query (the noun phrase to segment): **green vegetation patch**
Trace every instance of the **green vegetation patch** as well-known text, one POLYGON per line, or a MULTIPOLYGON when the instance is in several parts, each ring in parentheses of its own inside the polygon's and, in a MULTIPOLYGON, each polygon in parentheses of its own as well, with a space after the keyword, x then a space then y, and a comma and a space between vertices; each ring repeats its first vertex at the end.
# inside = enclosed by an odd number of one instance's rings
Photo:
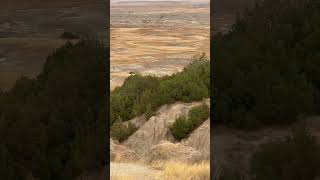
POLYGON ((137 74, 129 76, 124 82, 124 84, 120 87, 115 88, 111 93, 110 98, 110 115, 111 113, 110 122, 111 126, 119 119, 124 122, 129 120, 136 116, 144 114, 148 120, 158 108, 163 105, 173 103, 177 101, 189 102, 194 101, 199 101, 205 98, 209 97, 210 75, 210 62, 204 54, 194 57, 192 62, 184 68, 184 70, 170 76, 159 77, 151 76, 144 76, 137 74))
POLYGON ((125 123, 120 121, 116 121, 111 128, 110 132, 110 136, 115 140, 118 140, 120 143, 124 141, 129 137, 138 129, 133 123, 129 122, 130 123, 125 123))
POLYGON ((42 180, 57 180, 74 179, 82 174, 101 170, 106 164, 106 134, 105 129, 107 125, 106 118, 106 97, 108 90, 106 86, 108 82, 105 78, 105 57, 109 52, 101 43, 94 40, 84 39, 75 44, 67 43, 56 50, 47 57, 43 70, 37 78, 20 78, 11 90, 1 93, 0 94, 0 179, 23 180, 31 177, 42 180))
POLYGON ((209 118, 210 114, 210 109, 208 105, 204 103, 202 105, 194 107, 190 110, 187 117, 182 116, 177 119, 176 120, 170 127, 171 132, 175 139, 180 141, 181 140, 189 136, 190 132, 191 133, 198 127, 206 120, 209 118))
POLYGON ((217 78, 215 84, 216 90, 216 122, 239 128, 257 128, 265 125, 284 124, 288 124, 296 121, 299 116, 303 115, 318 114, 320 109, 320 65, 319 61, 320 53, 320 32, 320 25, 319 21, 320 17, 319 4, 314 0, 300 0, 296 1, 286 0, 282 1, 276 0, 259 0, 253 9, 244 12, 242 16, 239 16, 236 22, 228 33, 215 35, 213 38, 214 44, 213 49, 213 53, 215 57, 215 72, 217 78))

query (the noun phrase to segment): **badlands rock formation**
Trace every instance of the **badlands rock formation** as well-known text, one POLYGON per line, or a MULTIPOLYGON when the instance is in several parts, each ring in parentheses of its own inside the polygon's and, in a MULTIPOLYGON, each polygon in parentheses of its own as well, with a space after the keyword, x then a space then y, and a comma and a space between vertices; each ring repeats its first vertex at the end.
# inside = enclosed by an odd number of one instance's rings
MULTIPOLYGON (((140 128, 124 142, 121 145, 111 141, 110 147, 111 161, 123 161, 127 160, 130 161, 139 159, 139 161, 150 162, 165 160, 166 161, 172 160, 177 161, 175 160, 186 162, 196 162, 210 158, 210 119, 207 120, 188 137, 180 142, 176 142, 171 133, 169 127, 178 117, 187 115, 192 108, 201 104, 202 102, 183 103, 179 102, 169 105, 165 105, 160 108, 153 117, 146 121, 143 116, 135 118, 130 121, 140 128)), ((206 98, 205 102, 210 106, 210 100, 206 98)))
POLYGON ((175 143, 177 144, 168 141, 164 141, 158 144, 153 147, 152 147, 147 157, 147 162, 150 163, 156 162, 171 161, 175 161, 187 163, 194 163, 201 162, 204 158, 203 153, 202 155, 200 151, 198 151, 191 147, 187 146, 184 145, 180 143, 175 143))
POLYGON ((201 152, 205 159, 210 159, 210 119, 208 119, 200 126, 193 132, 191 133, 189 137, 181 141, 183 145, 191 147, 201 152))
POLYGON ((111 161, 120 162, 125 162, 136 161, 138 159, 138 155, 132 150, 128 149, 126 146, 115 143, 111 138, 110 143, 110 159, 111 161))

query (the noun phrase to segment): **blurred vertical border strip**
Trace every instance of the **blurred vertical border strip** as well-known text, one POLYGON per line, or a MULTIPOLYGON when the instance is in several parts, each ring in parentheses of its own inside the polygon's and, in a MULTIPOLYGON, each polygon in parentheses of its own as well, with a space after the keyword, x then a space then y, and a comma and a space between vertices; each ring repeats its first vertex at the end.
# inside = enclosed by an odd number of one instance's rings
MULTIPOLYGON (((105 59, 104 63, 105 67, 105 78, 106 90, 105 88, 106 97, 105 95, 106 101, 106 121, 109 122, 110 114, 110 63, 110 0, 100 0, 102 1, 105 9, 105 16, 104 18, 105 28, 104 40, 103 38, 104 45, 108 54, 106 54, 104 59, 105 59)), ((106 162, 105 179, 110 179, 110 123, 106 123, 105 140, 106 144, 105 142, 106 148, 105 146, 106 162)))
POLYGON ((213 38, 214 24, 213 20, 214 12, 214 5, 216 0, 210 0, 210 109, 210 158, 210 178, 211 180, 215 180, 214 169, 214 159, 213 146, 214 126, 215 117, 216 99, 216 95, 215 97, 216 92, 216 88, 214 84, 216 80, 215 65, 215 60, 213 52, 214 41, 213 38))

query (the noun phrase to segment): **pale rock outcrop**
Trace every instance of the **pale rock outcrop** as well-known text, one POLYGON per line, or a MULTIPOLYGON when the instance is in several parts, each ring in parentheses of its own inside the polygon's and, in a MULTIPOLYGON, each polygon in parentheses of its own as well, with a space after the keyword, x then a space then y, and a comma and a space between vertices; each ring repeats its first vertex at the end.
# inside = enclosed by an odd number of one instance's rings
POLYGON ((185 139, 184 138, 181 142, 183 145, 192 147, 201 152, 205 157, 205 158, 209 160, 210 158, 210 119, 208 119, 200 126, 190 134, 190 136, 185 139))
POLYGON ((130 149, 123 145, 118 144, 114 141, 111 138, 110 143, 110 161, 119 162, 127 162, 134 161, 138 159, 139 159, 137 153, 134 151, 130 149))
MULTIPOLYGON (((148 153, 148 152, 153 146, 157 145, 160 141, 165 140, 173 142, 175 141, 172 135, 171 135, 169 127, 173 124, 178 117, 182 116, 186 116, 190 110, 192 108, 201 104, 203 102, 184 103, 178 102, 176 103, 162 106, 157 112, 155 116, 152 117, 147 121, 132 135, 124 142, 124 145, 142 154, 148 153)), ((210 105, 210 101, 207 99, 204 101, 210 105)))
POLYGON ((124 124, 127 125, 130 123, 131 123, 137 127, 138 128, 139 128, 145 124, 143 123, 146 123, 147 122, 145 117, 143 116, 145 115, 141 115, 141 116, 136 117, 128 121, 125 121, 124 124))
POLYGON ((193 148, 188 146, 186 146, 180 143, 174 143, 167 141, 163 141, 153 147, 152 147, 145 160, 149 163, 159 162, 176 161, 187 163, 194 163, 202 161, 204 157, 201 152, 200 152, 193 148))
POLYGON ((171 161, 196 162, 209 159, 210 155, 210 119, 207 120, 186 138, 180 142, 177 142, 172 135, 169 128, 175 121, 178 117, 187 116, 188 112, 194 107, 200 105, 204 102, 210 106, 210 99, 206 99, 198 102, 187 103, 177 102, 173 104, 163 106, 147 121, 143 115, 126 122, 126 123, 130 122, 136 125, 139 129, 124 142, 120 144, 112 140, 110 142, 110 157, 111 161, 116 162, 144 161, 150 162, 159 161, 171 161))

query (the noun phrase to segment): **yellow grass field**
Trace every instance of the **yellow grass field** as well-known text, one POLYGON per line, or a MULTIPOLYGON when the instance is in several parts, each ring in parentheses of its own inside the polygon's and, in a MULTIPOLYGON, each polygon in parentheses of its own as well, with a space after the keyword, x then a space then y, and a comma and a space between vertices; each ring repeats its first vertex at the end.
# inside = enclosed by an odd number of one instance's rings
MULTIPOLYGON (((159 173, 153 175, 152 179, 150 179, 149 175, 148 178, 142 178, 140 175, 139 177, 129 174, 124 175, 118 174, 112 174, 111 172, 111 180, 210 180, 210 163, 209 161, 205 161, 200 163, 194 164, 187 164, 187 163, 168 161, 170 162, 160 162, 149 165, 147 165, 151 168, 157 168, 159 171, 159 173)), ((143 171, 138 173, 143 174, 143 171)), ((149 172, 145 172, 146 174, 149 172)), ((139 165, 142 164, 138 163, 139 165)))

